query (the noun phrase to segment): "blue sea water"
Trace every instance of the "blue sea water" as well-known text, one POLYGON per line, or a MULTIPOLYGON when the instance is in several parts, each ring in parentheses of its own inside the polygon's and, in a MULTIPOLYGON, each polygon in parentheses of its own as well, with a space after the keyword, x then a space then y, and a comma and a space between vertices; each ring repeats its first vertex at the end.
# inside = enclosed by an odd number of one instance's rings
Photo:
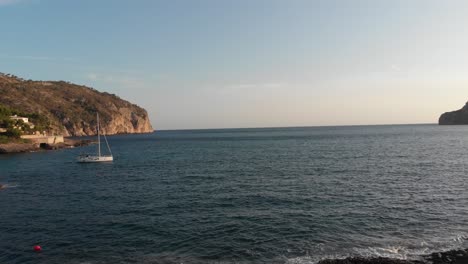
POLYGON ((468 126, 405 125, 401 126, 372 126, 165 131, 142 135, 122 135, 108 137, 116 160, 109 164, 80 164, 73 161, 79 153, 94 150, 96 146, 54 151, 0 156, 0 183, 6 183, 8 187, 0 191, 0 263, 289 263, 314 263, 323 258, 340 258, 348 256, 382 256, 415 259, 421 254, 455 248, 467 248, 468 226, 468 126), (44 249, 41 253, 33 252, 32 247, 38 243, 44 249))

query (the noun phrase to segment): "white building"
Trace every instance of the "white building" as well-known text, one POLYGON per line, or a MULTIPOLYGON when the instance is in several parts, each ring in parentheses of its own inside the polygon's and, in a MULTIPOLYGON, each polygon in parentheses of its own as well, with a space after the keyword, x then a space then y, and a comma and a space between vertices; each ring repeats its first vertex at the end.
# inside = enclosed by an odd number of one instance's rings
POLYGON ((28 118, 26 117, 20 117, 16 115, 12 116, 10 116, 10 119, 13 120, 21 120, 25 123, 28 123, 28 118))

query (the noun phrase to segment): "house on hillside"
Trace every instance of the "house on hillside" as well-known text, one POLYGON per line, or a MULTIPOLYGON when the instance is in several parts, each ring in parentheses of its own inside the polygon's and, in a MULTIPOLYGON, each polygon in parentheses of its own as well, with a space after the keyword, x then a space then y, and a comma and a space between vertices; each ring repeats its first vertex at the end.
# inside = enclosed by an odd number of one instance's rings
POLYGON ((22 131, 22 133, 26 133, 29 134, 33 133, 32 129, 36 128, 35 127, 35 125, 33 123, 29 122, 29 118, 27 117, 23 117, 15 115, 11 116, 10 115, 10 120, 14 121, 13 128, 18 129, 22 131), (18 121, 22 121, 22 125, 21 123, 18 123, 18 121))
POLYGON ((29 123, 29 121, 27 117, 20 117, 16 115, 14 115, 9 117, 11 118, 9 119, 13 120, 18 121, 16 120, 21 120, 25 123, 29 123))

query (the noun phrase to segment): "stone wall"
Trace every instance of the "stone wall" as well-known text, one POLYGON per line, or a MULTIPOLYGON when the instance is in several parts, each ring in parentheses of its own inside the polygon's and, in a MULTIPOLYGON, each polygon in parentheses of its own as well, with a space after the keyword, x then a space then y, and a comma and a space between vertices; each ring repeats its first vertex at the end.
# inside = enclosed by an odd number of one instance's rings
POLYGON ((64 141, 64 137, 62 136, 52 136, 34 135, 22 135, 21 138, 30 140, 34 143, 39 143, 37 144, 44 143, 50 144, 63 143, 64 141))

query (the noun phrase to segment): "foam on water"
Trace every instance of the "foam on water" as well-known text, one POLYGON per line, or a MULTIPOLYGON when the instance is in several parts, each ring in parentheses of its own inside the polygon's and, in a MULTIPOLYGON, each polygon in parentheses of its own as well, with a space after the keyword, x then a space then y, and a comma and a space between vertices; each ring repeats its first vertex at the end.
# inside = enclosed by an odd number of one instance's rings
POLYGON ((19 186, 20 185, 14 184, 0 183, 0 190, 5 189, 11 188, 15 188, 19 186))
MULTIPOLYGON (((423 256, 433 253, 468 248, 467 233, 461 233, 452 238, 448 238, 444 240, 440 239, 430 242, 422 241, 418 244, 402 245, 392 245, 384 247, 373 247, 361 248, 355 247, 345 254, 328 254, 322 255, 316 251, 314 255, 299 257, 288 259, 287 264, 315 264, 322 260, 329 259, 343 259, 351 257, 377 258, 380 257, 407 260, 423 260, 423 256)), ((340 251, 340 248, 335 250, 340 251)))

